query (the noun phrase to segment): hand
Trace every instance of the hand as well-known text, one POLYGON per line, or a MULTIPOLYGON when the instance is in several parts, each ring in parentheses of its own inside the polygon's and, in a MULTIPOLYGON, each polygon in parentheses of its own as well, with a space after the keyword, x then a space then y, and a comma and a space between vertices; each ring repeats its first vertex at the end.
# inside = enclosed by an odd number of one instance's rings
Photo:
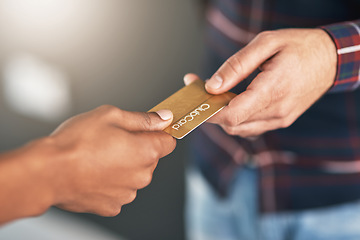
MULTIPOLYGON (((226 107, 209 121, 220 125, 229 135, 238 135, 243 137, 256 136, 268 131, 288 127, 326 92, 332 85, 336 76, 337 58, 335 45, 326 32, 320 29, 285 29, 260 33, 253 41, 226 61, 211 78, 206 85, 207 92, 214 94, 219 94, 231 89, 247 77, 259 67, 261 71, 244 92, 235 97, 226 107)), ((189 75, 185 77, 187 83, 191 82, 197 76, 189 75)))
POLYGON ((134 200, 138 189, 145 187, 150 183, 153 172, 160 158, 170 153, 175 148, 176 142, 172 137, 161 130, 171 123, 173 115, 169 110, 161 110, 156 113, 140 113, 124 111, 112 106, 104 106, 90 112, 79 115, 70 119, 63 124, 49 137, 41 138, 12 151, 0 153, 0 225, 19 218, 41 215, 52 205, 75 212, 88 212, 106 216, 114 216, 120 212, 121 206, 134 200))
POLYGON ((51 160, 55 174, 54 179, 62 179, 57 181, 55 197, 55 203, 58 207, 75 212, 90 212, 105 216, 113 216, 119 214, 122 205, 132 202, 136 196, 137 190, 146 187, 151 181, 153 172, 157 165, 159 159, 172 152, 177 142, 169 135, 161 131, 171 123, 172 115, 170 111, 160 110, 159 114, 166 120, 162 120, 156 113, 145 113, 127 112, 111 106, 104 106, 90 112, 75 117, 62 124, 50 137, 61 157, 51 160))

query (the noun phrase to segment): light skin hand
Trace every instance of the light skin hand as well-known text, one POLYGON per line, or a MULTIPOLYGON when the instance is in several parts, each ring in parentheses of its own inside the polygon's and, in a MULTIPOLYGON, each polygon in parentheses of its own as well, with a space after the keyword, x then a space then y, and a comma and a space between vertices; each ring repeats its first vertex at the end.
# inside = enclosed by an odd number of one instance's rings
POLYGON ((155 113, 141 113, 124 111, 112 106, 103 106, 92 111, 73 117, 61 125, 51 136, 35 141, 15 151, 0 155, 0 184, 5 187, 0 195, 1 211, 0 223, 23 217, 41 214, 53 205, 69 211, 93 213, 104 216, 114 216, 120 213, 122 205, 132 202, 136 196, 137 190, 145 187, 150 183, 159 159, 169 154, 175 149, 176 141, 162 130, 172 122, 172 115, 170 111, 159 111, 159 115, 155 113))
MULTIPOLYGON (((286 29, 261 33, 245 47, 227 60, 207 82, 206 88, 209 93, 216 94, 221 94, 231 89, 260 67, 260 72, 244 92, 235 97, 225 108, 208 121, 220 125, 228 134, 245 137, 256 136, 268 131, 288 127, 323 95, 327 92, 333 84, 336 75, 337 57, 335 45, 328 34, 323 29, 286 29)), ((187 74, 183 80, 188 84, 198 77, 193 74, 187 74)))

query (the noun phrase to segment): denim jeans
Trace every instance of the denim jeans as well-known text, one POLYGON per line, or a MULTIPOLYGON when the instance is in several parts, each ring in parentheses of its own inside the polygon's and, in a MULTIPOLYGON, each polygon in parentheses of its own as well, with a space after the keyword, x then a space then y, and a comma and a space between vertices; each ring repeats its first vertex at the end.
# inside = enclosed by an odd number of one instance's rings
POLYGON ((263 214, 259 214, 258 210, 257 191, 257 171, 250 167, 245 167, 237 174, 237 178, 231 191, 227 198, 220 198, 208 184, 201 174, 194 168, 188 169, 186 179, 187 192, 186 201, 186 234, 188 240, 304 240, 360 240, 360 201, 334 206, 294 212, 263 214))

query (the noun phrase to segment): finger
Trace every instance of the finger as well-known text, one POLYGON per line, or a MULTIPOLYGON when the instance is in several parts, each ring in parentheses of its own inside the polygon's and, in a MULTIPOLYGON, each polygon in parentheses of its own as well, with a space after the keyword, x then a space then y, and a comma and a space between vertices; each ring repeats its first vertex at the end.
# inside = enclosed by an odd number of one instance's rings
POLYGON ((130 131, 160 131, 164 129, 171 124, 173 117, 173 113, 169 110, 160 110, 156 112, 147 113, 143 112, 130 112, 124 111, 121 115, 119 121, 121 121, 120 126, 130 131))
POLYGON ((197 75, 192 73, 189 73, 185 75, 183 81, 184 79, 184 82, 186 86, 190 84, 196 80, 201 78, 197 75))
POLYGON ((282 117, 275 112, 270 108, 268 108, 260 112, 256 113, 251 116, 245 121, 242 123, 247 123, 257 121, 265 121, 275 119, 281 119, 282 117))
POLYGON ((240 125, 233 127, 222 125, 221 126, 224 130, 226 132, 231 135, 235 135, 243 137, 251 137, 258 136, 266 132, 277 129, 286 127, 283 120, 279 119, 269 119, 271 120, 261 121, 257 121, 240 124, 240 125))
POLYGON ((259 66, 259 70, 262 71, 264 71, 269 68, 270 65, 272 64, 271 59, 268 59, 268 60, 264 62, 259 66))
POLYGON ((257 36, 254 40, 241 50, 228 59, 217 71, 210 79, 206 84, 206 90, 210 93, 215 94, 219 94, 229 90, 235 86, 247 77, 259 67, 263 63, 268 59, 275 55, 282 47, 282 42, 276 38, 276 32, 263 32, 257 36))
POLYGON ((148 167, 149 168, 142 168, 136 169, 136 173, 135 171, 131 171, 132 173, 127 179, 126 177, 127 183, 128 188, 142 189, 149 185, 151 183, 153 176, 153 169, 148 167))
MULTIPOLYGON (((138 138, 139 145, 143 149, 147 149, 143 152, 148 154, 144 157, 148 157, 149 155, 154 157, 154 161, 165 156, 169 154, 175 149, 176 145, 176 140, 170 135, 164 132, 139 132, 136 136, 137 140, 138 138)), ((151 165, 156 162, 152 162, 154 163, 148 163, 151 165)))
POLYGON ((248 89, 231 100, 228 105, 222 110, 210 119, 209 122, 224 125, 230 126, 234 127, 246 121, 252 116, 257 113, 264 111, 269 105, 271 101, 271 98, 265 87, 260 87, 254 88, 250 85, 248 89))
POLYGON ((264 121, 274 119, 281 119, 285 118, 289 115, 290 111, 288 111, 286 107, 281 106, 281 104, 272 104, 272 105, 267 107, 267 108, 255 113, 247 119, 244 123, 249 122, 260 121, 264 121))

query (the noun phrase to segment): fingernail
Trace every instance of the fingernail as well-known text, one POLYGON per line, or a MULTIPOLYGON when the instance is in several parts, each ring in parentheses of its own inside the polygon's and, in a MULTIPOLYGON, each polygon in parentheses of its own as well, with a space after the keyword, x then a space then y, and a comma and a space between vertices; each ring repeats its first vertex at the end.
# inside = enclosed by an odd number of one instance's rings
POLYGON ((172 112, 169 110, 167 110, 163 109, 165 110, 160 110, 156 112, 160 117, 161 119, 165 121, 170 120, 173 116, 172 112))
POLYGON ((185 75, 183 79, 185 84, 185 85, 189 85, 191 83, 188 77, 188 75, 185 75))
POLYGON ((212 89, 216 89, 220 88, 223 82, 223 79, 218 75, 215 76, 208 81, 207 80, 206 87, 208 87, 212 89))

